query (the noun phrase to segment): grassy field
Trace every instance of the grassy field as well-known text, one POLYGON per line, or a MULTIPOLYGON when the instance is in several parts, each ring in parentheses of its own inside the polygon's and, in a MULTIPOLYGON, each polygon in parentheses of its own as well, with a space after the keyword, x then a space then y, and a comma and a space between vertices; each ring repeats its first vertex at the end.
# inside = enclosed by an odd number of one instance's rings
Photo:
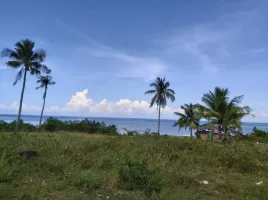
POLYGON ((256 145, 247 141, 233 142, 223 144, 217 143, 203 143, 194 139, 163 136, 110 136, 66 133, 40 134, 34 133, 13 135, 9 133, 1 133, 0 138, 0 199, 10 199, 33 200, 41 199, 62 200, 99 199, 122 200, 160 199, 165 200, 193 200, 197 199, 224 200, 229 199, 242 200, 246 199, 253 200, 268 200, 268 145, 256 145), (27 150, 36 150, 40 154, 37 158, 27 159, 21 158, 18 153, 27 150))

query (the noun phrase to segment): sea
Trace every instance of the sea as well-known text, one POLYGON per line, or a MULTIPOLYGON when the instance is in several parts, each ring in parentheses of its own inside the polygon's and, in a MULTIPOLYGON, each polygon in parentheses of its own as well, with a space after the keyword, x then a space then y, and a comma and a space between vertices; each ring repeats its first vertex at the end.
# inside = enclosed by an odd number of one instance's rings
MULTIPOLYGON (((141 133, 148 129, 153 132, 157 132, 157 126, 158 120, 156 119, 129 118, 120 118, 100 117, 86 117, 86 118, 90 120, 94 120, 100 122, 105 122, 108 126, 113 124, 117 126, 119 132, 124 133, 124 129, 131 130, 135 130, 141 133)), ((160 133, 163 134, 179 136, 189 136, 189 130, 182 129, 179 131, 177 127, 173 127, 173 123, 177 121, 175 120, 162 119, 161 122, 160 133)), ((246 134, 251 133, 254 127, 256 127, 261 130, 268 131, 268 123, 255 123, 243 122, 242 129, 243 127, 243 133, 246 134)), ((30 123, 34 125, 38 125, 40 116, 34 115, 22 115, 21 117, 24 122, 30 123)), ((73 116, 53 116, 62 121, 81 120, 85 119, 85 117, 81 117, 73 116)), ((0 120, 4 121, 9 122, 16 120, 17 116, 18 115, 0 114, 0 120)), ((44 121, 50 116, 44 116, 42 121, 44 121)), ((202 121, 202 124, 207 122, 202 121)))

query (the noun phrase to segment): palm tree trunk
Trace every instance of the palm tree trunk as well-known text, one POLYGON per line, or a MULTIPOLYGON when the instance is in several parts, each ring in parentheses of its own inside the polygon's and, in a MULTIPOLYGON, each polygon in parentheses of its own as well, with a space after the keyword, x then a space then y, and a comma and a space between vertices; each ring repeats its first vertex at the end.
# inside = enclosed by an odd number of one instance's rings
POLYGON ((161 106, 159 106, 159 110, 157 111, 159 111, 158 116, 158 134, 160 134, 160 114, 161 110, 160 112, 161 106))
POLYGON ((27 70, 25 67, 24 71, 25 70, 24 72, 23 85, 21 93, 20 102, 17 121, 16 124, 16 126, 14 134, 16 134, 19 130, 20 121, 21 115, 22 106, 24 94, 25 87, 26 83, 27 70))
POLYGON ((42 122, 43 112, 45 107, 46 95, 47 91, 47 87, 45 87, 45 90, 43 98, 43 105, 40 118, 39 125, 39 129, 40 129, 42 122))
POLYGON ((193 136, 192 132, 192 128, 190 128, 190 135, 191 139, 193 136))

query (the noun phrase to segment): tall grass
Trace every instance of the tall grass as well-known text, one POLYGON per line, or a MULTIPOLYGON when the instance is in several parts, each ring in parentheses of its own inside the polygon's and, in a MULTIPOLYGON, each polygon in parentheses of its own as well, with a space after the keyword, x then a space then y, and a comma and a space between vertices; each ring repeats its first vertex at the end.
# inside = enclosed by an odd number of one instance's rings
POLYGON ((37 133, 14 135, 7 133, 1 133, 0 138, 0 199, 117 199, 128 199, 132 200, 147 199, 161 199, 165 200, 180 199, 207 199, 216 200, 234 199, 238 200, 247 199, 268 199, 266 188, 268 183, 268 168, 266 164, 268 160, 268 147, 260 148, 247 140, 225 143, 204 143, 195 139, 164 136, 141 135, 137 136, 107 136, 64 133, 37 133), (41 156, 31 159, 24 159, 19 157, 18 152, 27 150, 37 150, 41 156), (208 184, 202 182, 207 180, 208 184), (255 184, 262 181, 262 184, 255 184))

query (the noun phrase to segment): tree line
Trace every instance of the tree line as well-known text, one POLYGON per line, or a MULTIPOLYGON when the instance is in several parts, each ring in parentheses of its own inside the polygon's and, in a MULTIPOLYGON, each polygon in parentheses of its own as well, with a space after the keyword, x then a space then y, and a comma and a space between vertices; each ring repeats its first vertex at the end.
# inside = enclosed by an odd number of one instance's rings
MULTIPOLYGON (((216 87, 214 90, 204 94, 202 98, 203 104, 184 104, 181 108, 183 112, 176 112, 174 113, 178 118, 177 122, 173 125, 179 127, 179 129, 184 128, 189 128, 191 137, 193 136, 192 130, 199 128, 201 119, 205 119, 218 126, 219 133, 223 132, 227 133, 232 130, 237 129, 242 131, 242 124, 241 119, 247 115, 251 115, 252 110, 247 106, 240 106, 243 99, 243 95, 230 98, 230 93, 228 88, 224 88, 216 87)), ((37 84, 40 84, 35 89, 44 88, 43 100, 43 104, 40 117, 39 126, 40 128, 42 124, 42 120, 46 99, 48 86, 55 85, 55 81, 52 80, 51 71, 47 66, 43 64, 46 57, 46 51, 41 49, 39 50, 35 48, 35 43, 28 39, 19 41, 15 44, 15 48, 13 49, 6 48, 2 50, 1 56, 9 59, 6 63, 7 66, 15 69, 20 69, 15 78, 14 86, 22 77, 23 79, 18 115, 16 122, 15 133, 19 132, 21 117, 22 107, 27 76, 28 74, 37 76, 37 84)), ((155 81, 150 84, 151 89, 145 92, 145 94, 153 94, 150 105, 150 107, 156 105, 158 112, 158 123, 157 132, 160 133, 160 122, 161 108, 164 109, 167 104, 167 99, 174 103, 175 99, 175 91, 170 88, 170 83, 164 78, 157 77, 155 81)))

